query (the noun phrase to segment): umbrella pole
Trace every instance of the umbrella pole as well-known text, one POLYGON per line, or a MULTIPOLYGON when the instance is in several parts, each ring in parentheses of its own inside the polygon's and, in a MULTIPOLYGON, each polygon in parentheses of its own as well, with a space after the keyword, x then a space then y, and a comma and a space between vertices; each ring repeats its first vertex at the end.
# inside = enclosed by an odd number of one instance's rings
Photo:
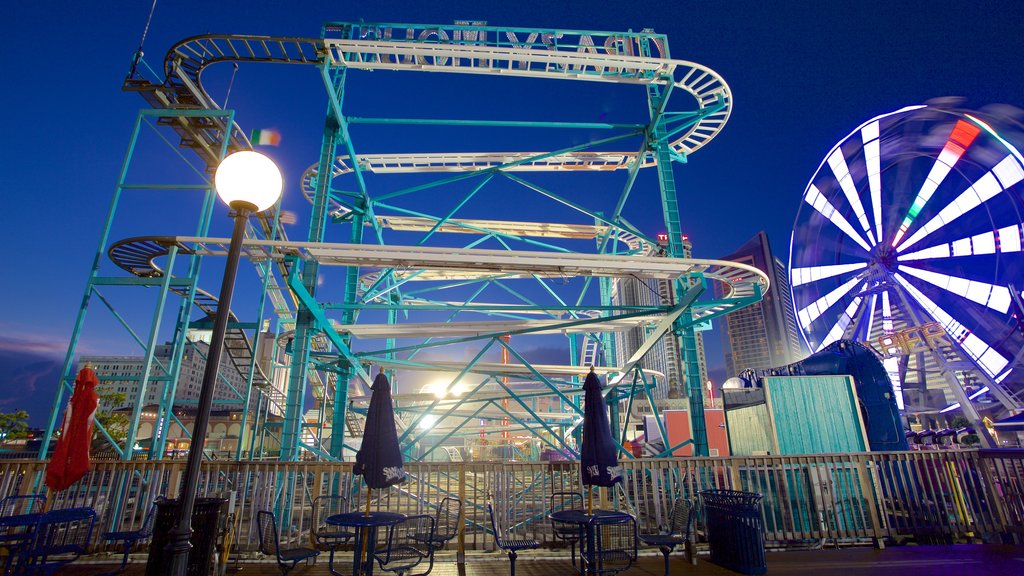
MULTIPOLYGON (((368 545, 368 541, 370 534, 370 528, 368 527, 363 528, 362 550, 359 552, 360 558, 365 558, 368 545)), ((365 514, 366 518, 370 516, 370 504, 372 497, 372 488, 368 487, 368 494, 366 503, 365 514)), ((368 561, 372 562, 372 558, 368 561)))
POLYGON ((593 487, 588 487, 588 514, 592 514, 593 510, 593 487))

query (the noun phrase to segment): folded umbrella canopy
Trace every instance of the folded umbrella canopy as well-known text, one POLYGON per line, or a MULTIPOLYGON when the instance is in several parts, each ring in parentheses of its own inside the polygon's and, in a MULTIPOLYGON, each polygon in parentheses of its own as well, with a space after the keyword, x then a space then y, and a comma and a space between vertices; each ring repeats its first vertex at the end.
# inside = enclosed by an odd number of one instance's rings
POLYGON ((353 470, 354 474, 361 475, 369 488, 381 489, 404 481, 406 477, 395 425, 394 414, 389 381, 381 371, 376 377, 371 388, 372 392, 361 447, 356 456, 356 463, 353 470))
POLYGON ((610 487, 622 480, 622 470, 618 463, 616 445, 612 437, 605 399, 601 393, 602 386, 598 377, 592 367, 583 385, 584 395, 583 431, 581 455, 581 474, 583 485, 610 487))
POLYGON ((89 452, 92 438, 94 417, 98 404, 98 396, 94 389, 98 382, 98 378, 92 369, 87 366, 81 370, 76 378, 75 388, 66 410, 60 436, 53 452, 46 474, 46 485, 51 489, 57 491, 64 490, 79 480, 88 472, 90 465, 90 456, 89 452))

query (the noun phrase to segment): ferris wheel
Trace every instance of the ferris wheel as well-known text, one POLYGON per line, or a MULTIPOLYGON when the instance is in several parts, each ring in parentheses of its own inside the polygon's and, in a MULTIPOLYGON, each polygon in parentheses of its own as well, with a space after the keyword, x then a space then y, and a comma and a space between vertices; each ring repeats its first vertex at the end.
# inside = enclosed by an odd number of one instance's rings
POLYGON ((870 119, 830 149, 805 189, 791 237, 789 274, 797 323, 810 350, 815 351, 843 337, 867 343, 881 354, 898 392, 902 381, 909 411, 942 411, 961 402, 966 412, 974 412, 970 400, 988 393, 1009 410, 1019 408, 1024 379, 1021 368, 1023 338, 1017 327, 1024 277, 1022 226, 1024 219, 1024 160, 1019 151, 977 114, 949 108, 923 105, 905 108, 870 119), (937 389, 952 391, 952 399, 933 392, 937 389))

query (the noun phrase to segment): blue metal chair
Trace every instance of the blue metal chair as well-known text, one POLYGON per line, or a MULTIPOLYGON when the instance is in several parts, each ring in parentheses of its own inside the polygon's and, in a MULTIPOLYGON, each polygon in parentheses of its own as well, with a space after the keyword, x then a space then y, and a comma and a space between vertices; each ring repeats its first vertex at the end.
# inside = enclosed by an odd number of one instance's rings
POLYGON ((163 499, 159 498, 151 504, 144 517, 142 524, 139 529, 128 531, 110 531, 102 533, 102 538, 109 542, 120 542, 122 546, 123 555, 121 563, 119 567, 112 571, 103 573, 96 576, 113 576, 121 573, 127 568, 129 555, 132 549, 141 541, 148 539, 152 536, 158 501, 163 499))
POLYGON ((435 531, 434 518, 429 515, 414 515, 399 523, 388 527, 386 542, 386 548, 382 550, 375 550, 374 557, 382 570, 396 573, 400 576, 408 574, 421 563, 425 560, 430 560, 427 570, 414 576, 426 576, 432 570, 434 549, 431 544, 435 531))
POLYGON ((536 549, 540 545, 538 541, 531 539, 519 539, 502 536, 508 534, 507 530, 503 531, 499 530, 495 518, 492 504, 488 502, 488 511, 492 528, 497 546, 506 551, 510 560, 510 576, 515 576, 515 565, 518 551, 526 549, 536 549))
POLYGON ((55 574, 59 569, 76 560, 86 553, 90 543, 96 518, 96 511, 88 507, 80 507, 54 510, 43 514, 35 526, 30 543, 20 556, 18 563, 18 572, 25 574, 43 573, 49 575, 55 574))
POLYGON ((0 501, 0 547, 7 548, 7 557, 5 562, 4 573, 10 573, 13 563, 19 552, 27 543, 32 533, 31 529, 39 519, 45 506, 46 498, 44 494, 30 494, 9 496, 0 501))
POLYGON ((257 511, 257 522, 260 552, 268 556, 272 555, 276 558, 278 566, 283 575, 287 575, 299 562, 316 557, 320 552, 313 548, 297 546, 295 547, 281 548, 277 528, 277 522, 275 514, 269 511, 257 511))
MULTIPOLYGON (((581 538, 579 525, 552 521, 553 538, 557 541, 561 541, 570 544, 572 566, 576 567, 575 549, 581 538)), ((583 496, 580 492, 566 491, 559 491, 552 494, 549 500, 549 513, 565 510, 583 509, 583 496)))
POLYGON ((686 544, 686 552, 692 564, 696 564, 696 557, 693 550, 691 528, 693 521, 694 502, 690 499, 676 498, 670 513, 667 529, 660 529, 658 534, 641 534, 640 539, 649 546, 657 546, 664 556, 665 570, 665 575, 669 576, 669 556, 676 545, 686 544))
POLYGON ((587 574, 614 574, 630 568, 637 559, 638 546, 637 525, 635 517, 627 514, 620 515, 594 516, 587 526, 588 538, 592 538, 592 548, 581 554, 581 561, 587 574))
POLYGON ((336 576, 340 575, 334 568, 334 557, 338 548, 347 543, 355 536, 355 532, 340 527, 327 524, 326 519, 331 516, 348 512, 348 499, 343 496, 320 496, 313 500, 312 538, 314 546, 319 550, 330 551, 328 567, 330 572, 336 576))
POLYGON ((458 535, 460 526, 462 502, 459 498, 446 497, 440 502, 434 521, 434 529, 431 535, 424 532, 413 533, 413 538, 428 545, 432 552, 443 549, 446 544, 458 535))

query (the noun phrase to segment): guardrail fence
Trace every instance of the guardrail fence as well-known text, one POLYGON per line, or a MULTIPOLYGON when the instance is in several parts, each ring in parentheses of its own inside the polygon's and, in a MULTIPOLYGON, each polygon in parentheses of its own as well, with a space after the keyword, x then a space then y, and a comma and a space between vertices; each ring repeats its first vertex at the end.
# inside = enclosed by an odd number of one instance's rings
MULTIPOLYGON (((761 493, 765 533, 769 546, 802 546, 830 541, 883 540, 942 542, 981 540, 993 542, 1024 541, 1024 450, 967 450, 716 458, 637 459, 622 462, 625 482, 613 489, 603 489, 594 496, 594 507, 623 509, 637 516, 643 531, 667 524, 667 515, 676 496, 696 498, 701 489, 722 488, 761 493)), ((434 513, 443 496, 457 496, 464 501, 466 527, 457 547, 459 551, 493 549, 485 504, 490 500, 503 521, 520 535, 553 544, 546 515, 549 495, 558 490, 581 490, 577 462, 500 462, 406 463, 411 478, 403 484, 372 493, 371 508, 408 513, 434 513)), ((320 495, 345 494, 351 510, 365 509, 367 491, 351 473, 352 463, 256 462, 204 462, 199 495, 232 497, 235 504, 232 526, 236 551, 256 550, 256 511, 272 509, 279 515, 282 544, 307 542, 311 528, 313 499, 320 495)), ((96 509, 104 530, 130 530, 139 527, 149 503, 159 496, 176 496, 185 462, 175 461, 98 462, 84 479, 62 493, 49 495, 48 507, 90 506, 96 509)), ((25 460, 0 461, 0 497, 42 490, 46 462, 25 460)))

